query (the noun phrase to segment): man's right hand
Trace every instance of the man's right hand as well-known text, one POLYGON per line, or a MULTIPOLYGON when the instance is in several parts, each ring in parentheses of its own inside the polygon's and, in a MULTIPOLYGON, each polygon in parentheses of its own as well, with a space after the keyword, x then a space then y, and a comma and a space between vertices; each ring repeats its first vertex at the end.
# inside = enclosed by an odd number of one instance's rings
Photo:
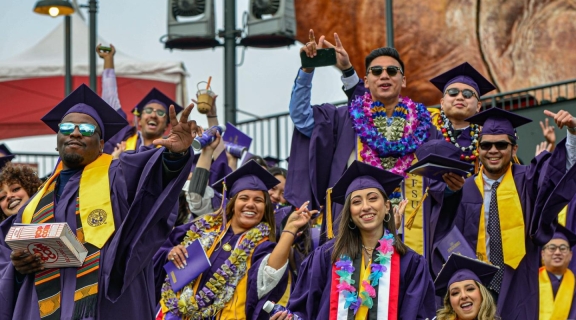
POLYGON ((326 40, 322 39, 325 46, 329 48, 334 48, 336 52, 337 61, 336 66, 337 67, 342 71, 346 70, 352 67, 349 56, 345 49, 344 48, 340 39, 337 33, 334 33, 335 45, 334 45, 326 40))
MULTIPOLYGON (((315 41, 315 38, 313 29, 309 29, 309 39, 310 41, 303 46, 300 50, 300 53, 304 51, 309 58, 314 58, 317 54, 317 49, 322 49, 325 37, 326 36, 321 36, 318 42, 315 41)), ((303 72, 310 73, 314 71, 314 68, 302 68, 303 72)))
POLYGON ((45 269, 44 262, 41 258, 40 254, 31 254, 27 251, 21 250, 16 250, 11 253, 10 258, 14 267, 19 273, 24 275, 41 271, 45 269))
POLYGON ((106 51, 100 50, 101 44, 96 45, 96 52, 100 58, 104 59, 104 69, 114 69, 114 60, 113 58, 115 54, 116 53, 115 48, 111 43, 110 45, 111 51, 106 51))

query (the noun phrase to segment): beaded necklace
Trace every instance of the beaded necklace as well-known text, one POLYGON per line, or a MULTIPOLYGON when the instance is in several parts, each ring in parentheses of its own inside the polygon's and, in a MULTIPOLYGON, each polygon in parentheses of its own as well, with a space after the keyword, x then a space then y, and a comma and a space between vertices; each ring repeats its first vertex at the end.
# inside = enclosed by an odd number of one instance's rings
POLYGON ((457 138, 454 134, 454 130, 451 122, 446 116, 443 110, 441 110, 440 115, 438 119, 438 124, 441 128, 441 131, 446 141, 453 144, 462 151, 460 158, 462 161, 466 161, 474 163, 479 154, 477 150, 477 146, 480 129, 479 125, 473 124, 469 124, 470 130, 470 138, 471 142, 468 147, 463 147, 458 144, 457 138))

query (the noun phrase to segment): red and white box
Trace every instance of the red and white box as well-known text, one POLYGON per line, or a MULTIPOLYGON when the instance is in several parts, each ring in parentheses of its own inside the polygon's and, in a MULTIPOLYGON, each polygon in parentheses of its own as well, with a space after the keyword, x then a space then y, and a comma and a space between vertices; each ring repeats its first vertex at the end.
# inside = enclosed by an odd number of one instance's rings
POLYGON ((81 267, 87 255, 87 250, 71 230, 67 223, 45 223, 43 224, 15 224, 10 229, 5 240, 8 245, 14 250, 26 250, 32 254, 40 253, 46 268, 81 267))

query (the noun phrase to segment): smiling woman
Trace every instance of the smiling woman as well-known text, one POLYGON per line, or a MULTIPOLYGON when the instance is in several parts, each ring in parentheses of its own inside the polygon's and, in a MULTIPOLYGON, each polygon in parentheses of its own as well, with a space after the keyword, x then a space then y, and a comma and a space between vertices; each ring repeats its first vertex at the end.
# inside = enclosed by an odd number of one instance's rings
POLYGON ((25 166, 16 166, 9 162, 4 166, 0 172, 0 222, 7 218, 9 216, 16 214, 19 210, 28 200, 30 196, 37 192, 38 189, 42 182, 35 173, 32 168, 25 166))

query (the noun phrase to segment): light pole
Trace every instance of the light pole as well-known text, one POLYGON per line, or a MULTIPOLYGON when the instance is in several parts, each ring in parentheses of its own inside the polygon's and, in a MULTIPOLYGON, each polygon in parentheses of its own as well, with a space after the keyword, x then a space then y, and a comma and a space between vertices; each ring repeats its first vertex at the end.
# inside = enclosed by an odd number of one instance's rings
POLYGON ((237 75, 236 60, 236 39, 238 31, 236 29, 236 0, 225 0, 224 19, 224 53, 225 101, 224 105, 225 113, 225 120, 235 125, 237 123, 236 112, 237 75))
POLYGON ((95 92, 97 92, 96 62, 96 28, 97 0, 89 0, 88 6, 90 17, 90 41, 89 45, 90 63, 90 88, 95 92))
POLYGON ((393 0, 386 0, 386 30, 387 46, 390 47, 394 47, 394 37, 393 16, 393 0))
POLYGON ((64 35, 65 39, 65 96, 71 93, 72 89, 71 57, 71 20, 70 15, 74 12, 74 8, 68 1, 62 0, 45 0, 43 1, 38 1, 35 6, 34 11, 35 13, 49 15, 53 17, 64 15, 65 17, 64 35))

